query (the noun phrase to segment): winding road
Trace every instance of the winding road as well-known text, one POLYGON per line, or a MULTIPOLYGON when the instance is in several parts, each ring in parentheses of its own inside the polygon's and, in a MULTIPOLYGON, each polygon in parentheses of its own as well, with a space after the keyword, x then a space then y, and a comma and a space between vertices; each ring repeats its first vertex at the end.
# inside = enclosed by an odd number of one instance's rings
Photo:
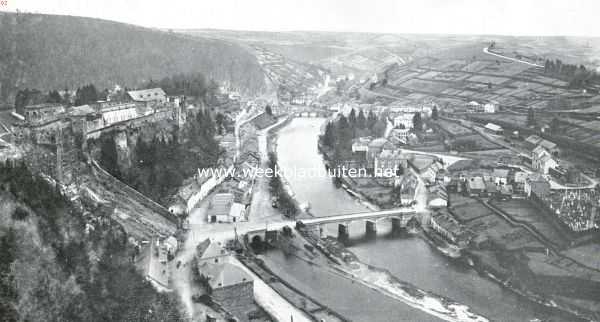
POLYGON ((517 62, 525 64, 530 66, 543 68, 544 66, 533 63, 532 63, 514 58, 505 56, 498 54, 489 51, 489 47, 485 47, 484 49, 483 47, 483 52, 487 54, 501 58, 515 62, 517 62))

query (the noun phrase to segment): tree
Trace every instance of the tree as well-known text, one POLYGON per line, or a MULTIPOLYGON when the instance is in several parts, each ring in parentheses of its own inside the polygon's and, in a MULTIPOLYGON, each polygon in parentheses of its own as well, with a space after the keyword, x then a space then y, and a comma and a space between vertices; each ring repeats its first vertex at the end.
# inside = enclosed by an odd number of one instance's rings
POLYGON ((534 111, 532 107, 529 107, 526 122, 528 127, 529 126, 535 126, 536 124, 535 115, 534 111))
POLYGON ((422 131, 423 127, 423 123, 421 113, 418 112, 414 114, 413 119, 413 127, 415 130, 416 131, 422 131))
POLYGON ((377 123, 377 118, 375 114, 374 114, 372 110, 370 110, 367 117, 367 128, 371 130, 373 130, 374 125, 377 123))
POLYGON ((55 90, 49 92, 48 95, 46 102, 49 103, 61 103, 62 99, 61 95, 55 90))
POLYGON ((328 122, 326 125, 324 133, 321 137, 321 141, 324 146, 331 148, 334 146, 335 138, 335 131, 334 126, 332 122, 328 122))
POLYGON ((94 85, 93 84, 89 84, 77 89, 76 93, 75 104, 76 105, 83 105, 91 103, 97 102, 99 96, 97 91, 94 85))
POLYGON ((362 109, 361 109, 358 114, 357 119, 357 127, 360 129, 365 129, 367 126, 367 120, 362 109))
POLYGON ((265 111, 267 115, 272 116, 273 116, 273 114, 271 106, 268 103, 265 108, 265 111))
POLYGON ((120 179, 120 173, 118 163, 118 154, 117 150, 116 145, 111 136, 101 139, 101 146, 100 150, 101 150, 100 162, 106 170, 114 176, 120 179))
POLYGON ((357 121, 356 113, 354 107, 349 114, 348 119, 349 122, 351 127, 355 126, 357 121))
POLYGON ((438 113, 439 113, 438 110, 437 105, 434 105, 434 106, 432 110, 432 118, 433 120, 437 120, 439 116, 438 113))

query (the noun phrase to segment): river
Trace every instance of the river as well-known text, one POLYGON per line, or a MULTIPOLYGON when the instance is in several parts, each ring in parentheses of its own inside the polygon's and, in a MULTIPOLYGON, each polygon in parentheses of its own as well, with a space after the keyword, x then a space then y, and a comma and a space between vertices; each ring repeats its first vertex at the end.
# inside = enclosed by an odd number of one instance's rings
MULTIPOLYGON (((353 242, 349 249, 365 263, 387 270, 399 279, 413 284, 418 287, 444 296, 470 307, 472 311, 495 321, 529 321, 536 318, 546 321, 564 321, 565 317, 558 316, 547 308, 527 300, 501 287, 487 278, 481 276, 467 265, 444 257, 424 240, 416 236, 393 238, 387 236, 390 229, 389 223, 378 223, 378 238, 372 241, 363 241, 364 223, 355 223, 350 226, 350 235, 353 242)), ((286 257, 278 250, 268 252, 265 256, 266 261, 281 276, 306 293, 353 321, 433 321, 437 318, 383 295, 363 286, 292 257, 286 257)), ((323 160, 317 149, 317 138, 325 118, 297 118, 279 132, 277 151, 279 166, 286 172, 323 167, 323 160)), ((311 203, 311 212, 316 216, 323 216, 368 210, 342 189, 336 188, 328 176, 316 177, 285 176, 298 201, 311 203)), ((324 232, 336 235, 336 227, 327 227, 324 232)))

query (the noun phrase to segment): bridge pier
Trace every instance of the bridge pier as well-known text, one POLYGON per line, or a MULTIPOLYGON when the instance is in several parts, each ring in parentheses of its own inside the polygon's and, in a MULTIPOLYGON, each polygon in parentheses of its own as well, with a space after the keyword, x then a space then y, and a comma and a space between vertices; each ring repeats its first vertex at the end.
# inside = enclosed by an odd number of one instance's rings
POLYGON ((372 220, 366 220, 366 237, 369 238, 375 238, 377 234, 377 231, 376 222, 372 220))
POLYGON ((346 243, 349 241, 349 225, 345 223, 342 223, 338 224, 338 241, 345 244, 346 243))
POLYGON ((405 231, 406 231, 406 226, 405 228, 402 224, 402 220, 401 218, 393 217, 391 218, 392 228, 392 234, 397 235, 395 234, 400 234, 405 231))

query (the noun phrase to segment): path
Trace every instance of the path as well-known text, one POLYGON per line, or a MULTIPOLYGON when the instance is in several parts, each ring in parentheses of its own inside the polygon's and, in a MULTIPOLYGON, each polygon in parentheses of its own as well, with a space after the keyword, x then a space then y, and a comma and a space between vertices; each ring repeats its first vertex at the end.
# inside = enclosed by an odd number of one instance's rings
POLYGON ((491 55, 508 60, 521 63, 535 67, 538 67, 543 68, 544 66, 533 63, 532 63, 514 58, 505 56, 491 52, 489 51, 489 47, 485 47, 484 49, 483 47, 483 52, 487 54, 491 55))

